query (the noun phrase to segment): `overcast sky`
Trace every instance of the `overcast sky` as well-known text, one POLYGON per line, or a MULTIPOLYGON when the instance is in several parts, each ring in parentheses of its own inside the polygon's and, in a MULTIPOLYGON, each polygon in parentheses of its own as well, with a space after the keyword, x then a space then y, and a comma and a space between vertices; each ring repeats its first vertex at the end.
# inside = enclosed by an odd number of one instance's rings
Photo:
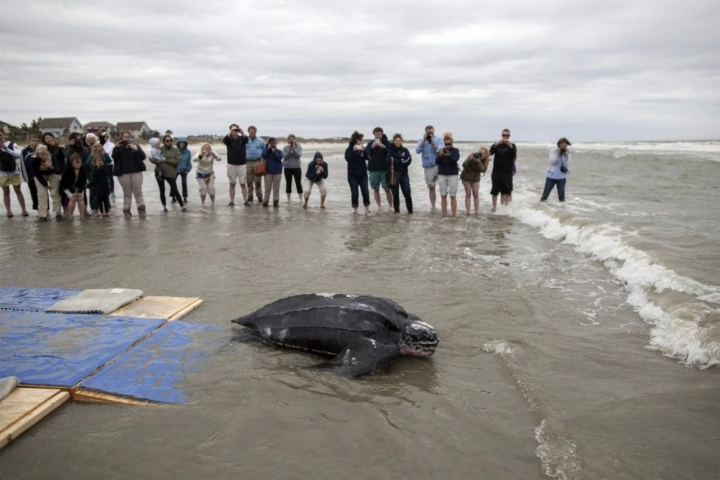
POLYGON ((2 52, 0 120, 17 125, 37 117, 77 116, 80 121, 146 121, 155 130, 171 129, 175 134, 225 133, 229 124, 258 125, 260 135, 347 136, 356 128, 369 134, 374 125, 416 139, 426 124, 435 124, 437 132, 454 131, 456 140, 497 139, 502 128, 510 128, 516 141, 552 141, 563 135, 574 141, 720 139, 720 1, 670 0, 422 1, 168 1, 3 1, 0 7, 2 52))

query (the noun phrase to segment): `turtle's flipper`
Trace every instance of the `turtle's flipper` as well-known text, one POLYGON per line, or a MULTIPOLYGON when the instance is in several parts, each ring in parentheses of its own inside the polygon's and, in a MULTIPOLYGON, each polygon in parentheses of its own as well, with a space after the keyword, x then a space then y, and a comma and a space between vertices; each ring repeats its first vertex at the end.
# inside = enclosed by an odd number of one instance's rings
POLYGON ((362 337, 352 342, 336 356, 329 361, 314 367, 318 370, 325 371, 346 377, 355 377, 376 372, 384 369, 391 365, 401 354, 397 345, 393 343, 383 343, 366 337, 362 337))

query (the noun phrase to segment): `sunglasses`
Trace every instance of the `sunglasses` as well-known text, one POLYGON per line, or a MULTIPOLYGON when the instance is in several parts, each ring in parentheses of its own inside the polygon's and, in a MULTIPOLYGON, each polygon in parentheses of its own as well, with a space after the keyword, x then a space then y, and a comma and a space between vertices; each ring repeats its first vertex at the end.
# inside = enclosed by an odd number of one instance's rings
POLYGON ((451 147, 453 144, 451 143, 445 143, 445 146, 451 147))
POLYGON ((502 134, 502 137, 507 138, 511 137, 510 136, 510 134, 502 134))

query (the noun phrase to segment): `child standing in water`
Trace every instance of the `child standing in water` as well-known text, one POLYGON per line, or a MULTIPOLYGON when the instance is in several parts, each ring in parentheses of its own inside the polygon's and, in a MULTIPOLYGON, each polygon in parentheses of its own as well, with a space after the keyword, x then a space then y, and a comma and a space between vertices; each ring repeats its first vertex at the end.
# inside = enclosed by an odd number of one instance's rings
POLYGON ((111 167, 106 163, 104 149, 92 149, 92 161, 90 169, 90 191, 92 202, 98 210, 98 215, 102 217, 110 217, 111 204, 110 201, 110 181, 111 167))
POLYGON ((160 178, 160 181, 164 181, 162 180, 164 169, 163 163, 165 159, 164 155, 159 145, 159 138, 152 138, 148 141, 151 147, 151 154, 150 161, 155 164, 155 171, 156 177, 160 178))
POLYGON ((84 216, 85 212, 85 203, 83 199, 83 193, 87 184, 87 175, 83 165, 81 156, 77 153, 73 153, 60 181, 60 188, 66 195, 68 199, 68 216, 72 218, 76 206, 78 207, 81 220, 84 216))
POLYGON ((213 164, 214 161, 219 161, 222 159, 214 153, 210 144, 204 144, 193 162, 198 163, 196 177, 199 187, 202 205, 205 205, 206 196, 209 195, 213 208, 215 204, 215 185, 214 187, 215 178, 213 164))

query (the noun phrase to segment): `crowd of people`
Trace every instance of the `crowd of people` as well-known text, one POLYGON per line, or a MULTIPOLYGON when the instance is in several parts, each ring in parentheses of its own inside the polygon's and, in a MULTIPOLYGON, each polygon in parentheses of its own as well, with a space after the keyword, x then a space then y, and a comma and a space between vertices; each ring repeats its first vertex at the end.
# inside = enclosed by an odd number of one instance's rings
MULTIPOLYGON (((201 202, 204 206, 208 197, 214 207, 216 198, 214 164, 222 160, 207 142, 193 155, 184 136, 175 139, 170 135, 151 137, 149 157, 127 131, 122 132, 118 141, 114 143, 107 133, 72 133, 63 148, 52 133, 29 137, 29 145, 20 152, 16 143, 7 141, 0 130, 0 180, 7 217, 12 217, 11 186, 24 216, 29 216, 21 188, 23 180, 29 186, 33 210, 37 210, 39 221, 46 222, 54 216, 59 221, 72 217, 77 208, 80 217, 111 217, 116 178, 123 192, 122 212, 125 218, 132 219, 132 203, 134 198, 139 218, 146 218, 146 208, 142 189, 146 159, 152 163, 163 210, 167 213, 166 185, 172 203, 178 204, 183 212, 187 212, 188 189, 187 178, 194 166, 201 202)), ((227 149, 227 173, 229 184, 230 207, 235 207, 236 187, 239 183, 243 205, 249 207, 256 201, 264 207, 279 207, 280 187, 284 176, 287 201, 292 202, 293 184, 300 203, 306 209, 314 186, 320 191, 320 208, 324 209, 328 191, 326 186, 329 170, 321 152, 316 152, 303 175, 301 146, 291 133, 282 149, 275 138, 263 139, 257 136, 257 127, 249 126, 247 136, 240 126, 233 123, 223 141, 227 149)), ((432 210, 436 209, 436 188, 439 192, 442 216, 457 215, 457 194, 460 181, 464 186, 466 214, 479 213, 479 181, 493 161, 491 180, 492 212, 496 211, 499 196, 501 205, 507 205, 512 201, 513 177, 516 172, 517 146, 510 141, 511 131, 503 129, 500 140, 471 154, 462 162, 451 132, 436 136, 434 126, 427 126, 414 150, 420 157, 432 210)), ((361 196, 365 215, 371 215, 370 188, 379 214, 383 211, 383 189, 388 208, 399 214, 401 192, 408 214, 414 213, 409 171, 413 155, 403 144, 402 134, 394 134, 391 141, 380 127, 373 129, 373 138, 366 142, 363 135, 355 130, 344 154, 353 213, 358 214, 361 196)), ((550 153, 546 182, 541 201, 547 200, 553 188, 557 187, 559 200, 564 203, 571 142, 562 137, 550 153)))

